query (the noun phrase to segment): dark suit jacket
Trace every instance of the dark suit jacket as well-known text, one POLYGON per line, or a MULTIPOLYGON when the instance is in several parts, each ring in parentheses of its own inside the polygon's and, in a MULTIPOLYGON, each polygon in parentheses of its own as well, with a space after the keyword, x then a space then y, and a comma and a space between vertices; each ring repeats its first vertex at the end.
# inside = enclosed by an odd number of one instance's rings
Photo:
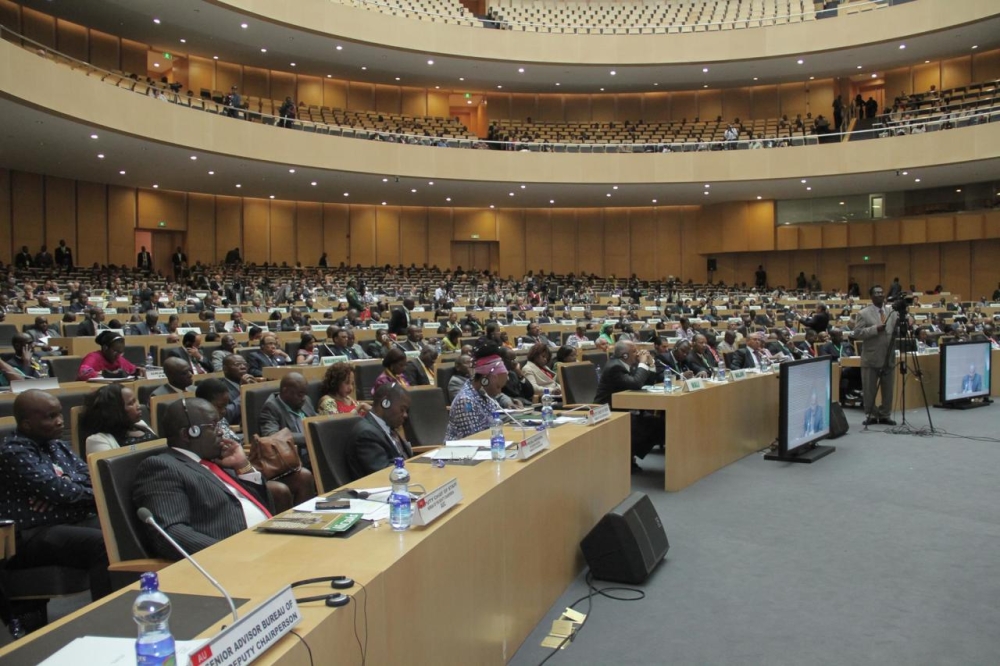
MULTIPOLYGON (((284 428, 288 428, 292 432, 294 441, 298 447, 305 447, 305 439, 302 420, 293 414, 281 403, 277 393, 269 397, 262 407, 258 416, 260 436, 269 436, 284 428)), ((301 410, 307 417, 316 415, 315 408, 307 396, 301 410)))
POLYGON ((131 325, 135 335, 158 335, 163 333, 161 326, 158 322, 153 329, 150 329, 147 323, 144 321, 131 325))
POLYGON ((258 349, 254 349, 247 355, 248 367, 248 373, 255 377, 263 377, 263 367, 277 367, 283 365, 279 360, 283 361, 284 357, 269 357, 258 349))
POLYGON ((90 337, 92 338, 96 336, 97 327, 94 321, 88 317, 83 320, 78 326, 76 330, 76 337, 90 337))
POLYGON ((601 404, 611 404, 611 396, 615 393, 628 390, 638 390, 656 376, 649 371, 637 366, 633 369, 619 359, 612 359, 605 366, 600 377, 594 403, 601 404))
POLYGON ((421 351, 422 347, 421 343, 415 343, 406 338, 402 340, 395 345, 404 351, 421 351))
POLYGON ((149 252, 141 252, 137 254, 137 258, 136 265, 139 268, 151 268, 151 256, 149 252))
POLYGON ((692 350, 689 354, 686 360, 688 368, 697 375, 703 372, 710 376, 714 373, 714 368, 708 365, 714 361, 709 352, 700 357, 692 350))
MULTIPOLYGON (((395 445, 378 423, 371 417, 367 415, 354 426, 347 447, 347 461, 352 477, 357 479, 392 466, 395 458, 400 455, 395 445)), ((403 457, 408 458, 412 456, 412 449, 408 443, 401 439, 401 443, 404 450, 403 457)))
POLYGON ((406 314, 402 308, 396 308, 390 313, 389 327, 388 329, 390 333, 397 335, 405 335, 409 324, 408 323, 406 314))
MULTIPOLYGON (((163 529, 190 553, 195 553, 243 530, 247 527, 240 501, 208 469, 179 452, 169 449, 164 452, 146 459, 138 467, 132 494, 134 506, 148 508, 163 529)), ((176 561, 182 557, 151 528, 147 526, 147 536, 157 556, 176 561)), ((235 480, 272 512, 273 503, 265 485, 258 485, 241 480, 232 475, 235 480)))
POLYGON ((404 373, 407 380, 411 386, 425 386, 430 385, 429 378, 422 363, 416 359, 411 359, 408 363, 404 373))
POLYGON ((230 398, 230 402, 227 406, 224 415, 228 423, 236 425, 241 423, 241 390, 240 385, 226 378, 222 378, 228 390, 230 398))
POLYGON ((164 352, 164 359, 171 357, 176 357, 190 364, 196 364, 201 367, 204 372, 209 373, 214 372, 210 360, 195 361, 182 346, 177 348, 172 348, 164 352))
POLYGON ((752 350, 748 347, 741 347, 734 352, 730 366, 731 369, 751 369, 759 367, 759 363, 755 365, 752 355, 752 350))
MULTIPOLYGON (((150 394, 150 402, 153 397, 176 394, 181 392, 177 391, 169 384, 164 384, 154 389, 150 394)), ((190 394, 187 395, 190 397, 190 394)))

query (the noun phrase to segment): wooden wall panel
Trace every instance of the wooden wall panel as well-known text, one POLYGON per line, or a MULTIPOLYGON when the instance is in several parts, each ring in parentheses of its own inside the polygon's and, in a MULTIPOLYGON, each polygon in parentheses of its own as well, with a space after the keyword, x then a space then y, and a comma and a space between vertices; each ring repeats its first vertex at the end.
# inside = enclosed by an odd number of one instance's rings
MULTIPOLYGON (((291 97, 295 102, 296 82, 296 76, 293 74, 271 70, 270 73, 270 98, 273 100, 279 100, 283 101, 287 97, 291 97)), ((367 109, 371 109, 370 105, 367 109)))
POLYGON ((401 114, 401 97, 400 88, 397 86, 375 85, 375 110, 384 113, 401 114))
POLYGON ((537 272, 552 264, 552 228, 548 209, 529 209, 524 212, 526 233, 525 244, 525 261, 527 270, 537 272))
POLYGON ((428 262, 431 266, 437 265, 440 269, 449 265, 451 261, 451 250, 450 246, 453 235, 452 213, 450 209, 435 209, 428 209, 428 232, 427 236, 428 262))
POLYGON ((901 221, 900 228, 899 242, 903 244, 908 244, 923 243, 927 241, 927 219, 905 219, 901 221))
POLYGON ((721 90, 714 89, 703 90, 698 92, 698 103, 699 117, 703 120, 714 120, 723 114, 721 90))
POLYGON ((584 122, 591 120, 591 113, 590 100, 589 96, 577 95, 573 95, 564 97, 563 106, 565 120, 569 122, 584 122))
POLYGON ((13 246, 16 252, 26 245, 33 256, 45 241, 44 224, 44 178, 36 174, 14 171, 12 175, 12 204, 13 246))
MULTIPOLYGON (((579 231, 578 247, 583 248, 593 248, 604 247, 604 229, 603 212, 599 209, 579 209, 576 214, 576 219, 579 231)), ((581 273, 587 274, 604 275, 604 252, 580 252, 578 259, 578 266, 581 273)))
POLYGON ((927 242, 947 242, 955 240, 954 216, 936 216, 927 219, 927 242))
POLYGON ((790 119, 800 112, 804 118, 808 104, 804 84, 800 83, 787 83, 779 85, 778 90, 781 114, 787 115, 790 119))
POLYGON ((418 116, 425 116, 427 113, 427 106, 426 93, 423 89, 409 88, 403 88, 401 94, 401 113, 405 115, 418 116))
POLYGON ((136 74, 141 77, 146 76, 148 67, 147 54, 149 49, 145 44, 122 38, 120 46, 121 69, 126 72, 136 74))
POLYGON ((627 209, 604 209, 605 267, 606 274, 618 277, 628 277, 631 272, 630 260, 629 255, 631 244, 630 228, 627 209))
MULTIPOLYGON (((915 92, 921 92, 930 90, 932 86, 940 90, 941 88, 941 75, 939 62, 932 62, 928 64, 920 64, 912 67, 913 85, 915 92)), ((887 92, 887 103, 898 93, 889 89, 887 92)))
POLYGON ((799 226, 799 249, 816 249, 823 247, 822 227, 819 225, 813 225, 808 224, 799 226))
POLYGON ((919 289, 929 289, 936 285, 941 283, 941 274, 940 265, 941 259, 940 246, 933 244, 924 244, 911 246, 911 281, 917 285, 919 289))
MULTIPOLYGON (((615 120, 615 101, 613 97, 607 97, 600 95, 596 95, 591 98, 591 116, 593 121, 602 122, 607 122, 615 120)), ((692 101, 694 100, 692 93, 692 101)))
POLYGON ((296 80, 296 95, 293 99, 297 102, 302 102, 309 106, 321 106, 324 104, 323 99, 323 85, 322 80, 318 77, 299 75, 296 80))
POLYGON ((741 121, 751 117, 751 105, 750 92, 748 88, 729 88, 722 91, 722 108, 721 113, 725 121, 732 122, 738 117, 741 121))
POLYGON ((940 244, 941 284, 945 286, 946 290, 955 293, 960 294, 967 298, 975 298, 983 294, 971 292, 972 276, 969 268, 972 257, 971 242, 952 242, 940 244))
MULTIPOLYGON (((811 112, 814 118, 821 114, 833 121, 833 108, 832 106, 836 96, 833 79, 823 79, 815 81, 808 82, 808 105, 807 110, 811 112)), ((851 100, 844 98, 845 104, 849 104, 851 100)))
MULTIPOLYGON (((9 170, 0 168, 0 260, 7 261, 12 258, 15 253, 12 248, 11 189, 11 174, 9 170)), ((0 20, 4 15, 0 14, 0 20)))
POLYGON ((304 266, 310 266, 317 265, 324 246, 323 234, 324 230, 323 219, 323 207, 321 203, 311 202, 298 202, 296 206, 296 260, 304 266))
POLYGON ((531 94, 513 94, 509 96, 510 98, 510 118, 526 120, 530 118, 537 120, 537 108, 535 95, 531 94))
POLYGON ((114 36, 91 29, 89 37, 90 55, 89 62, 97 67, 109 70, 118 69, 120 64, 119 51, 119 40, 114 36))
POLYGON ((991 297, 993 291, 999 287, 996 267, 1000 264, 1000 240, 991 239, 972 244, 970 265, 971 271, 972 292, 970 295, 974 297, 982 296, 991 297))
POLYGON ((955 215, 955 240, 972 240, 984 238, 984 226, 982 213, 966 213, 955 215))
POLYGON ((696 281, 707 281, 706 257, 697 253, 695 245, 699 223, 696 210, 689 209, 689 213, 683 216, 680 240, 682 251, 680 274, 674 277, 682 277, 692 279, 696 281))
POLYGON ((399 211, 398 207, 380 206, 376 208, 376 265, 383 265, 388 264, 394 266, 400 264, 400 230, 399 211))
POLYGON ((880 246, 889 245, 894 245, 900 242, 900 220, 885 220, 874 224, 875 236, 875 244, 880 246))
POLYGON ((671 115, 674 120, 686 119, 690 121, 697 117, 698 112, 696 92, 676 92, 670 94, 671 115))
POLYGON ((966 85, 972 82, 972 56, 963 56, 942 61, 941 66, 941 89, 948 89, 966 85))
POLYGON ((746 204, 746 222, 747 228, 746 249, 757 251, 767 251, 775 249, 774 241, 775 217, 774 203, 770 201, 754 201, 746 204))
POLYGON ((447 93, 436 91, 427 90, 427 115, 437 117, 448 117, 450 108, 449 103, 449 97, 447 93))
MULTIPOLYGON (((216 71, 215 62, 206 58, 190 57, 188 61, 188 86, 196 95, 200 95, 201 90, 211 91, 216 89, 216 71)), ((242 90, 244 94, 253 96, 266 95, 267 89, 266 83, 258 88, 256 84, 256 79, 251 79, 254 81, 253 92, 242 90)), ((257 70, 262 72, 265 70, 257 70)))
POLYGON ((867 222, 863 223, 853 223, 848 225, 848 230, 849 246, 854 247, 869 247, 874 245, 875 240, 874 223, 867 222))
POLYGON ((648 122, 656 122, 671 120, 670 93, 647 93, 643 95, 643 113, 642 118, 648 122))
POLYGON ((497 225, 500 242, 499 255, 499 274, 504 277, 512 277, 519 280, 527 271, 525 259, 525 223, 523 211, 508 209, 504 209, 497 212, 497 225))
POLYGON ((76 217, 76 181, 52 177, 45 177, 45 242, 50 252, 54 252, 60 240, 65 240, 68 246, 75 251, 77 222, 76 217))
POLYGON ((89 51, 88 44, 88 30, 83 26, 61 19, 57 19, 57 50, 69 56, 83 61, 87 60, 89 51))
POLYGON ((150 190, 140 189, 138 193, 138 213, 136 225, 140 229, 184 231, 187 227, 187 214, 186 193, 161 190, 150 190), (164 226, 159 226, 162 221, 164 226))
POLYGON ((973 56, 973 81, 983 81, 1000 79, 1000 50, 993 50, 982 53, 979 53, 973 56))
POLYGON ((823 248, 829 248, 848 247, 848 224, 827 224, 823 226, 823 248))
POLYGON ((187 197, 187 231, 185 241, 186 252, 190 263, 201 261, 204 265, 222 261, 227 251, 231 249, 233 245, 218 247, 216 233, 216 210, 215 197, 209 194, 189 193, 187 197))
POLYGON ((656 266, 656 227, 655 208, 634 208, 629 211, 630 243, 630 273, 634 273, 641 279, 654 279, 657 273, 656 266))
POLYGON ((374 85, 372 84, 357 82, 350 82, 348 88, 347 109, 353 111, 365 111, 374 109, 374 85))
POLYGON ((798 226, 783 225, 775 229, 776 242, 776 250, 796 250, 799 246, 799 230, 798 226))
POLYGON ((419 267, 428 262, 428 231, 427 210, 421 207, 405 207, 400 210, 400 231, 399 235, 400 243, 400 262, 405 266, 415 265, 419 267))
POLYGON ((561 121, 564 119, 563 98, 557 95, 540 95, 538 101, 537 116, 535 119, 541 121, 561 121))
MULTIPOLYGON (((134 261, 135 232, 137 215, 137 197, 135 188, 115 186, 108 186, 108 233, 107 237, 108 255, 108 263, 122 265, 131 265, 134 261)), ((181 201, 185 195, 181 194, 181 201)))
POLYGON ((352 205, 350 209, 350 243, 352 264, 359 264, 366 266, 375 265, 376 259, 375 245, 376 241, 376 224, 377 220, 374 206, 352 205))
POLYGON ((669 275, 681 275, 681 246, 678 240, 681 236, 684 216, 690 212, 682 208, 656 208, 656 241, 655 274, 657 279, 664 278, 669 275))
POLYGON ((27 38, 51 48, 56 48, 56 31, 55 20, 53 16, 36 11, 26 7, 22 7, 21 24, 21 33, 27 38))
POLYGON ((912 82, 912 76, 909 68, 899 68, 887 71, 884 75, 886 93, 890 100, 902 92, 907 94, 914 92, 912 82))
POLYGON ((270 83, 269 70, 247 66, 243 68, 243 78, 241 93, 245 96, 250 96, 270 99, 270 83))
MULTIPOLYGON (((780 117, 778 89, 774 84, 770 86, 757 86, 751 89, 751 113, 753 118, 767 118, 780 117)), ((794 114, 789 118, 794 120, 794 114)))
MULTIPOLYGON (((234 248, 239 248, 241 256, 245 261, 249 262, 242 241, 242 231, 243 199, 238 197, 215 196, 215 222, 214 226, 216 257, 224 258, 227 252, 234 248)), ((194 219, 189 222, 194 225, 194 219)))
POLYGON ((294 201, 270 201, 269 249, 268 260, 281 264, 285 262, 293 266, 297 260, 296 253, 296 234, 295 215, 296 207, 294 201))
POLYGON ((76 264, 82 266, 89 266, 95 263, 106 264, 108 260, 107 239, 108 222, 107 215, 107 196, 106 187, 101 184, 79 181, 77 185, 77 205, 78 245, 74 253, 76 264))
POLYGON ((356 262, 352 261, 350 254, 350 244, 349 240, 350 232, 350 213, 349 206, 341 204, 323 204, 323 252, 327 253, 328 265, 337 267, 341 262, 353 266, 356 262))
POLYGON ((323 104, 331 108, 343 110, 347 108, 348 84, 346 81, 333 79, 323 79, 323 104))
POLYGON ((642 109, 642 96, 638 94, 620 94, 616 96, 616 118, 619 120, 636 120, 643 118, 642 109))
POLYGON ((453 240, 497 240, 496 231, 496 213, 491 209, 458 208, 453 211, 453 240))
POLYGON ((270 261, 269 235, 270 216, 269 201, 263 199, 243 198, 242 235, 244 242, 244 261, 258 264, 270 261))
POLYGON ((579 254, 577 242, 579 237, 576 224, 575 211, 571 209, 560 209, 551 211, 551 270, 563 274, 574 273, 578 271, 577 260, 579 254))
MULTIPOLYGON (((15 32, 21 33, 20 16, 20 9, 19 5, 11 0, 0 0, 0 24, 9 29, 15 32)), ((4 39, 14 40, 8 33, 4 33, 4 39)))

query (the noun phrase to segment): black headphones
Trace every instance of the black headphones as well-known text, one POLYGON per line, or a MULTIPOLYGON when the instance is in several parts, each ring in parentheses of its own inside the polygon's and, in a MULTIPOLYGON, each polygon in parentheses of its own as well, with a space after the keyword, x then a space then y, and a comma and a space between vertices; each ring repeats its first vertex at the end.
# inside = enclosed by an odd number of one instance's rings
MULTIPOLYGON (((336 589, 348 589, 354 586, 355 582, 351 578, 344 576, 328 576, 296 581, 290 584, 291 588, 330 581, 331 588, 336 589)), ((296 603, 305 603, 317 601, 324 601, 328 607, 341 607, 346 605, 351 601, 349 597, 341 593, 314 596, 296 599, 296 603)))
POLYGON ((188 422, 187 435, 192 438, 198 438, 201 434, 201 427, 197 425, 193 425, 191 419, 186 403, 186 398, 182 398, 181 403, 188 422))

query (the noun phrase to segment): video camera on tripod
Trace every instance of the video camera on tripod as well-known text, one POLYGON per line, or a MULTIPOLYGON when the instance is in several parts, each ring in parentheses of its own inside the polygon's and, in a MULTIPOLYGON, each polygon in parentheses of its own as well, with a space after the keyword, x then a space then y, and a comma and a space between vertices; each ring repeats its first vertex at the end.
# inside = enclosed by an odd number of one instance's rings
POLYGON ((886 303, 890 305, 890 307, 902 316, 906 316, 908 307, 915 302, 915 297, 911 294, 900 294, 893 297, 886 298, 886 303))

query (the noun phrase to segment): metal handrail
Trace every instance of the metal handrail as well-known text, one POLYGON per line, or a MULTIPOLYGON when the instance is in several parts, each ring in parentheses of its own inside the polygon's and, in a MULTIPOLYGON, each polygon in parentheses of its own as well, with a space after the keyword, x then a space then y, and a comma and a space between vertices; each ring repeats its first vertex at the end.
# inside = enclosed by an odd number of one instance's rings
MULTIPOLYGON (((459 138, 395 132, 352 126, 336 125, 296 119, 290 119, 241 108, 236 112, 245 114, 246 119, 257 118, 276 126, 283 123, 285 128, 312 131, 350 138, 372 139, 378 137, 383 140, 428 147, 443 140, 448 147, 469 149, 483 147, 508 151, 531 152, 641 153, 684 152, 700 152, 725 149, 747 149, 789 147, 819 144, 821 137, 836 137, 837 143, 851 136, 878 135, 888 132, 895 137, 894 130, 903 127, 927 132, 950 121, 971 124, 982 124, 990 121, 990 115, 997 114, 1000 121, 1000 89, 998 93, 988 108, 971 113, 957 111, 944 113, 922 119, 909 119, 897 122, 888 120, 888 115, 879 116, 886 125, 866 130, 790 136, 775 136, 729 141, 700 140, 691 142, 668 141, 664 142, 643 140, 628 143, 520 141, 515 138, 510 141, 491 141, 480 138, 459 138), (351 134, 361 133, 365 136, 346 137, 347 132, 351 134)), ((41 55, 52 54, 103 75, 102 80, 110 76, 123 77, 124 73, 101 68, 59 52, 0 25, 0 37, 6 32, 42 51, 41 55)), ((190 97, 159 88, 154 84, 156 89, 179 106, 185 106, 178 101, 190 97)), ((213 102, 222 111, 233 108, 213 102)), ((139 93, 132 88, 122 88, 118 89, 139 93)))
MULTIPOLYGON (((343 2, 339 0, 330 0, 335 3, 350 6, 365 5, 399 11, 412 15, 468 22, 475 21, 502 29, 510 29, 510 27, 557 28, 563 31, 617 29, 661 29, 666 30, 691 28, 693 30, 700 28, 708 29, 712 26, 718 26, 721 31, 722 26, 730 25, 735 29, 751 29, 749 23, 799 18, 803 21, 819 20, 814 17, 825 10, 748 18, 727 21, 709 22, 702 22, 690 24, 662 24, 618 26, 608 25, 583 25, 548 23, 518 22, 507 19, 482 19, 475 16, 444 14, 416 9, 399 4, 392 4, 378 0, 355 0, 351 2, 343 2)), ((853 9, 869 6, 878 9, 891 6, 887 0, 864 0, 857 2, 850 2, 845 5, 838 5, 837 9, 849 6, 853 9)), ((645 7, 645 4, 636 4, 635 7, 645 7)), ((790 23, 777 24, 773 25, 785 25, 790 23)))

